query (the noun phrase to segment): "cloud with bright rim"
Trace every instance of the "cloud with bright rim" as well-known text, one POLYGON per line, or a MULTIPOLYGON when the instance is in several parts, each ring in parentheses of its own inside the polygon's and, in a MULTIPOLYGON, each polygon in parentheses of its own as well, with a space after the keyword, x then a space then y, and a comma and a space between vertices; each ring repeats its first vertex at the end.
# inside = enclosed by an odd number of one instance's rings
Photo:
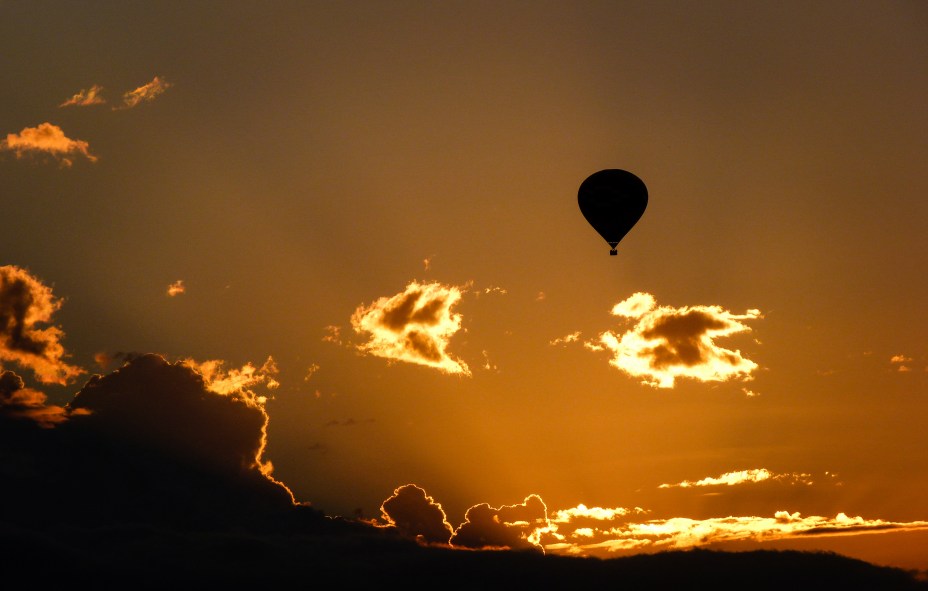
POLYGON ((680 488, 715 486, 731 486, 749 483, 756 483, 766 481, 789 481, 795 483, 812 484, 810 474, 802 473, 775 473, 763 468, 728 472, 716 477, 708 477, 695 481, 686 480, 672 484, 662 484, 657 488, 667 488, 682 487, 680 488))
POLYGON ((83 107, 105 104, 105 100, 102 96, 103 87, 95 84, 88 89, 81 89, 78 93, 74 94, 71 98, 61 103, 58 107, 68 107, 72 106, 83 107))
POLYGON ((123 94, 123 105, 120 107, 114 107, 114 109, 130 109, 135 107, 144 102, 150 102, 154 100, 173 85, 155 75, 152 81, 123 94))
POLYGON ((0 371, 0 416, 4 417, 30 419, 40 426, 46 428, 50 428, 66 419, 65 408, 54 405, 47 405, 47 396, 42 392, 26 387, 22 379, 12 371, 0 371))
POLYGON ((633 553, 703 547, 722 542, 749 541, 759 542, 806 537, 924 530, 928 529, 928 521, 897 522, 848 516, 841 512, 833 517, 815 516, 802 517, 799 512, 777 511, 773 517, 747 516, 733 516, 703 519, 676 517, 641 521, 634 518, 646 512, 640 509, 588 509, 583 507, 584 511, 568 510, 558 511, 551 515, 548 527, 538 533, 545 548, 550 553, 607 557, 633 553))
POLYGON ((752 378, 751 373, 759 367, 755 362, 744 357, 740 351, 723 348, 716 341, 721 338, 751 331, 742 321, 762 318, 759 310, 752 309, 743 314, 735 314, 720 307, 700 305, 680 307, 658 306, 653 295, 639 292, 613 306, 612 314, 635 322, 634 326, 623 333, 608 331, 602 333, 598 340, 585 343, 586 348, 596 351, 609 350, 613 355, 609 363, 631 376, 640 378, 643 384, 661 388, 672 388, 677 378, 688 378, 705 382, 752 378))
POLYGON ((412 483, 396 488, 391 496, 383 502, 380 508, 383 520, 390 526, 394 527, 405 537, 418 540, 422 543, 437 544, 447 544, 453 533, 453 529, 440 503, 438 503, 421 488, 412 483))
POLYGON ((53 314, 62 306, 62 300, 54 296, 51 289, 24 269, 10 265, 0 267, 0 364, 5 361, 12 362, 35 373, 37 379, 44 383, 65 385, 77 376, 83 374, 84 370, 65 362, 66 353, 61 341, 65 334, 58 326, 42 326, 51 322, 53 314))
POLYGON ((470 375, 470 369, 464 361, 451 356, 447 351, 450 340, 461 328, 462 316, 452 310, 462 296, 462 290, 455 286, 447 286, 437 282, 423 283, 411 281, 404 291, 389 297, 382 297, 368 305, 360 305, 351 316, 351 323, 355 332, 366 337, 367 341, 358 347, 361 351, 387 359, 425 365, 449 374, 470 375))
POLYGON ((472 548, 506 548, 520 550, 536 550, 544 552, 539 540, 540 532, 546 531, 549 526, 546 506, 540 496, 533 494, 527 496, 522 503, 494 508, 485 502, 471 507, 465 512, 465 520, 455 531, 450 541, 453 546, 472 548))
POLYGON ((89 144, 85 141, 68 138, 60 127, 48 122, 44 122, 35 127, 26 127, 17 134, 13 133, 7 134, 6 139, 0 142, 0 151, 11 151, 19 158, 45 156, 57 161, 63 167, 72 167, 75 158, 81 157, 95 163, 99 158, 91 154, 89 144))

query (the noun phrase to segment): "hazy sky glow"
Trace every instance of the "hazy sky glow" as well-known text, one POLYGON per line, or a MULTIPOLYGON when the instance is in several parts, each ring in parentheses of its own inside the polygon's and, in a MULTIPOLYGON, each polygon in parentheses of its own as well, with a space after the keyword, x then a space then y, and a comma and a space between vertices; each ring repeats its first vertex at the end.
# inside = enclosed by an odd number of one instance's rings
POLYGON ((13 81, 0 100, 0 417, 37 423, 44 434, 123 433, 163 450, 182 451, 273 502, 308 502, 326 513, 397 529, 423 543, 607 556, 685 547, 831 549, 882 564, 928 569, 928 444, 923 423, 928 411, 928 199, 928 113, 928 6, 917 2, 417 2, 366 3, 268 2, 52 3, 0 3, 5 79, 13 81), (577 208, 577 188, 589 174, 608 167, 632 170, 648 186, 649 207, 613 255, 577 208))

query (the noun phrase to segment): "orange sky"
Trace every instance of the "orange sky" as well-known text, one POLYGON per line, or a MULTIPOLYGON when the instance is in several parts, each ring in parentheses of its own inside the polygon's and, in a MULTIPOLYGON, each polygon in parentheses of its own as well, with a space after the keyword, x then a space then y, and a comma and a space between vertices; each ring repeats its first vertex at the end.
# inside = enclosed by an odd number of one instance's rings
POLYGON ((835 549, 881 563, 928 570, 928 444, 923 425, 928 407, 927 227, 928 61, 928 9, 919 3, 567 2, 221 3, 71 6, 39 1, 0 7, 8 89, 0 97, 1 317, 0 369, 11 372, 8 408, 50 424, 93 374, 109 375, 135 354, 154 353, 202 373, 217 393, 248 389, 268 417, 259 465, 301 500, 334 515, 383 520, 381 505, 399 491, 425 490, 416 503, 441 506, 451 528, 506 510, 547 519, 518 538, 556 552, 625 553, 698 543, 835 549), (577 209, 577 188, 589 174, 607 167, 631 170, 649 187, 649 207, 613 255, 577 209))

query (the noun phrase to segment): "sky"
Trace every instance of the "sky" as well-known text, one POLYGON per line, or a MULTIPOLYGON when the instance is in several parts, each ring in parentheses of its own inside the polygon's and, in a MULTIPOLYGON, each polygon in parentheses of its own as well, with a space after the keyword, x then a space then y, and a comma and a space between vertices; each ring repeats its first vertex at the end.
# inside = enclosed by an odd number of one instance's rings
POLYGON ((928 570, 928 347, 928 233, 928 111, 928 7, 919 2, 263 2, 60 3, 0 1, 0 212, 0 413, 66 438, 86 425, 135 425, 164 448, 212 462, 247 465, 249 485, 335 516, 400 526, 418 509, 435 518, 429 540, 474 545, 482 526, 503 523, 497 546, 535 546, 549 553, 608 556, 686 547, 827 549, 886 565, 928 570), (630 170, 648 186, 648 207, 613 255, 577 208, 582 180, 602 169, 630 170), (143 404, 112 402, 118 388, 155 397, 143 404), (198 410, 172 388, 215 404, 198 410), (219 459, 224 440, 236 453, 219 459))

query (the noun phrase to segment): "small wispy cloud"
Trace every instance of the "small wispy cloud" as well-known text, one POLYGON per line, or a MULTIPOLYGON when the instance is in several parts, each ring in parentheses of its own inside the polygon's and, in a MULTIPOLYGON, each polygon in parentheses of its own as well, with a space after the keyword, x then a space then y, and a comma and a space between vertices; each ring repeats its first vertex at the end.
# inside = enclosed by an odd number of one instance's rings
POLYGON ((447 286, 437 282, 423 283, 411 281, 404 291, 393 296, 380 298, 368 306, 360 305, 351 317, 351 323, 356 333, 366 336, 368 341, 357 347, 362 351, 384 358, 429 366, 449 374, 471 375, 470 370, 465 362, 450 355, 447 350, 451 337, 461 329, 462 316, 452 310, 462 296, 462 290, 455 286, 447 286))
POLYGON ((169 285, 167 289, 167 296, 173 297, 185 293, 186 289, 183 280, 177 280, 169 285))
POLYGON ((58 107, 69 107, 71 106, 84 107, 105 104, 106 100, 102 96, 103 87, 98 85, 93 85, 88 89, 81 89, 78 93, 74 94, 71 98, 61 103, 58 107))
POLYGON ((812 485, 811 475, 804 473, 775 473, 763 468, 728 472, 715 477, 708 477, 694 481, 685 480, 672 484, 662 484, 657 487, 662 489, 678 487, 682 488, 720 486, 731 486, 768 481, 775 481, 812 485))
POLYGON ((914 360, 913 358, 900 354, 891 356, 890 363, 895 366, 896 371, 901 372, 907 372, 911 371, 911 364, 914 360))
POLYGON ((135 107, 142 103, 152 101, 162 94, 173 85, 155 75, 152 81, 123 94, 123 105, 114 108, 114 110, 123 109, 130 109, 135 107))
POLYGON ((584 346, 595 351, 609 350, 612 354, 611 364, 629 375, 642 378, 642 383, 655 387, 672 388, 677 378, 689 378, 701 381, 724 381, 736 378, 749 379, 758 365, 737 351, 726 349, 717 344, 718 339, 751 330, 741 321, 762 318, 759 310, 752 309, 743 314, 735 314, 718 306, 697 305, 678 308, 657 305, 654 295, 638 292, 613 306, 612 314, 634 320, 635 326, 623 333, 608 331, 602 333, 597 341, 587 342, 584 346))
POLYGON ((303 379, 305 381, 309 381, 316 372, 320 369, 320 365, 316 363, 312 363, 307 369, 307 371, 303 379))
POLYGON ((579 341, 581 334, 579 330, 561 337, 558 337, 549 341, 549 344, 554 346, 558 345, 562 345, 579 341))
POLYGON ((0 142, 0 150, 13 152, 17 158, 34 157, 49 157, 56 161, 63 167, 72 167, 75 157, 82 157, 92 162, 97 162, 98 158, 90 152, 90 145, 85 141, 68 138, 60 127, 48 122, 44 122, 35 127, 28 127, 17 133, 7 134, 6 139, 0 142))

